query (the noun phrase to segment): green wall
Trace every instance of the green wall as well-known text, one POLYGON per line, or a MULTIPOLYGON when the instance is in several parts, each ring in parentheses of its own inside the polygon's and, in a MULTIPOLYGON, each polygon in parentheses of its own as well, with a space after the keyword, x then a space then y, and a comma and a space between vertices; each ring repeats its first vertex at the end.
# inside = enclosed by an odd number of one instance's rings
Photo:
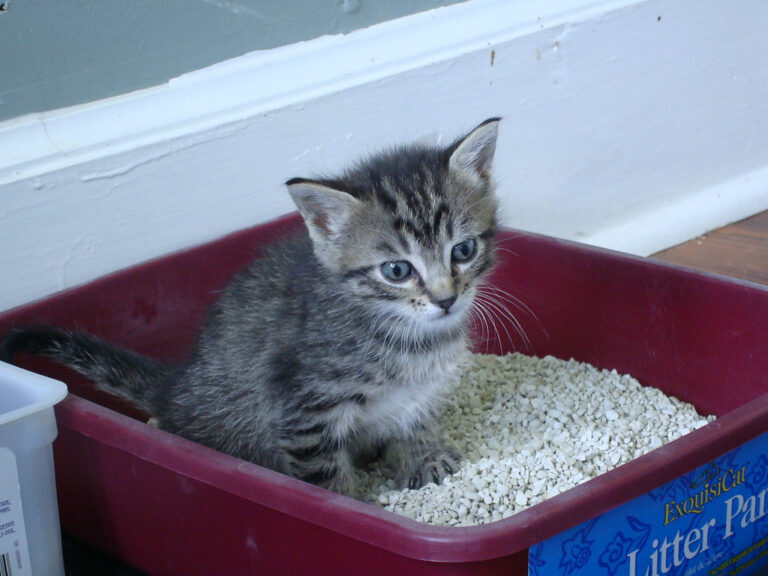
POLYGON ((23 115, 87 102, 160 84, 183 73, 255 50, 267 49, 328 34, 340 34, 413 13, 455 3, 459 0, 140 0, 0 0, 0 121, 23 115))

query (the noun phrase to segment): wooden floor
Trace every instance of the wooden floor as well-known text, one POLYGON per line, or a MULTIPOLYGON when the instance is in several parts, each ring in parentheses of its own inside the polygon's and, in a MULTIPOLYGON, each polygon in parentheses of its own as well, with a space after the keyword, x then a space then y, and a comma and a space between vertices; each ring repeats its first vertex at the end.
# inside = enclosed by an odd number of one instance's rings
POLYGON ((690 241, 655 254, 654 258, 699 269, 739 278, 768 285, 768 210, 744 220, 722 228, 690 241))

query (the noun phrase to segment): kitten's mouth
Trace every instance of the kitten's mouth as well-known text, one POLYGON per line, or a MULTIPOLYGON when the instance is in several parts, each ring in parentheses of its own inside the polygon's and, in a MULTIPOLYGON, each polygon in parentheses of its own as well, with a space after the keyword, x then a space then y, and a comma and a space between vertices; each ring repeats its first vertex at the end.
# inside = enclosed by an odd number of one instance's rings
POLYGON ((440 309, 435 311, 432 316, 433 321, 442 323, 449 322, 455 322, 460 321, 464 318, 465 306, 461 306, 460 302, 447 309, 440 309))

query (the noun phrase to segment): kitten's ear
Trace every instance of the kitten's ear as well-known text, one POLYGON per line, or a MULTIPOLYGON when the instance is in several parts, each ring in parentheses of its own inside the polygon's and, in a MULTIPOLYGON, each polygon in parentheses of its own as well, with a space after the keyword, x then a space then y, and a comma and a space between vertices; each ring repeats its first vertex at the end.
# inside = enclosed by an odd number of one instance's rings
POLYGON ((341 234, 345 225, 362 203, 348 193, 337 190, 319 182, 297 178, 288 181, 286 185, 291 196, 306 222, 310 235, 314 242, 324 244, 333 241, 341 234))
POLYGON ((451 154, 449 161, 449 168, 462 172, 473 174, 485 179, 489 178, 491 174, 492 163, 495 151, 500 118, 492 118, 483 122, 458 143, 451 154))

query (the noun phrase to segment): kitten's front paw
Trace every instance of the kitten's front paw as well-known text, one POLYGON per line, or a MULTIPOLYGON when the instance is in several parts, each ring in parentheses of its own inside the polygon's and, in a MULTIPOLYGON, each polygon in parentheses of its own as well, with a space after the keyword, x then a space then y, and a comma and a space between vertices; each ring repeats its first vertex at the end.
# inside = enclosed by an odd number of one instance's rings
POLYGON ((355 486, 351 476, 341 474, 323 483, 321 486, 333 492, 344 495, 353 495, 355 486))
POLYGON ((445 477, 452 474, 458 470, 460 465, 461 457, 458 451, 450 447, 440 447, 439 449, 427 453, 422 461, 414 467, 406 477, 401 479, 401 484, 406 486, 410 489, 418 489, 431 482, 439 485, 445 477))

